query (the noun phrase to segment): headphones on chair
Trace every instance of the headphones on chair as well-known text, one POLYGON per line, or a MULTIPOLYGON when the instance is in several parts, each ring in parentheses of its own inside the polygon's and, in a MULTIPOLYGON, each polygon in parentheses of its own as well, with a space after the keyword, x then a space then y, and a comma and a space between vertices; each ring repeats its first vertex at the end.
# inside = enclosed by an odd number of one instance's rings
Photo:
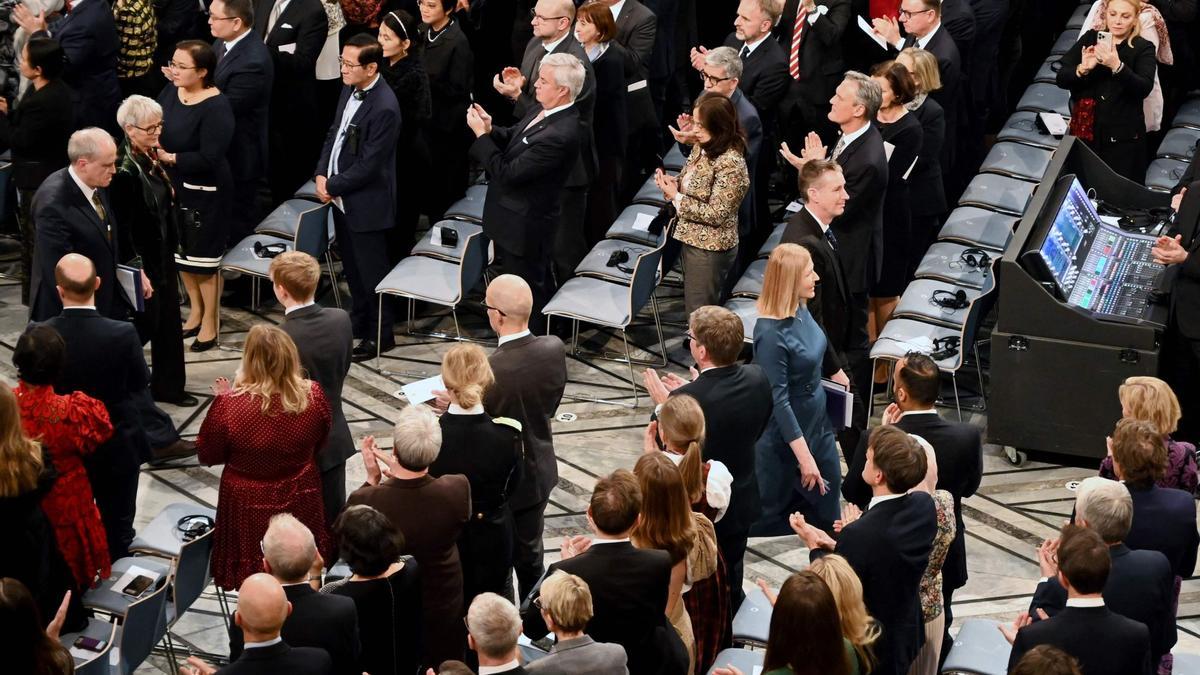
POLYGON ((938 361, 955 356, 959 353, 959 346, 961 342, 960 336, 955 335, 951 335, 932 340, 934 351, 929 355, 934 361, 938 361))
POLYGON ((207 515, 197 514, 182 517, 177 522, 176 529, 180 536, 183 542, 189 542, 206 534, 213 529, 214 525, 213 519, 207 515))
POLYGON ((257 258, 264 259, 264 258, 271 259, 287 251, 289 247, 284 243, 274 243, 265 245, 260 241, 255 241, 253 247, 254 254, 257 258))
POLYGON ((964 290, 960 289, 952 291, 944 289, 934 290, 929 300, 930 304, 950 311, 945 313, 953 313, 953 311, 967 308, 970 303, 964 290))
POLYGON ((605 267, 614 267, 623 272, 629 274, 633 274, 633 268, 626 265, 630 259, 630 255, 629 250, 625 248, 611 252, 605 267))
POLYGON ((963 250, 960 255, 959 261, 960 265, 965 266, 970 271, 978 271, 987 276, 992 261, 987 251, 978 247, 970 247, 963 250))

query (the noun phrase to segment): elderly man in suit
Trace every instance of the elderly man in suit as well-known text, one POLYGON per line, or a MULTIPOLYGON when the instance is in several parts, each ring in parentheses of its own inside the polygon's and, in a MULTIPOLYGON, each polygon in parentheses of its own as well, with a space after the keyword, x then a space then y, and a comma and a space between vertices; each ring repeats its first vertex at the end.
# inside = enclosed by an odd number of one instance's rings
POLYGON ((281 202, 291 197, 295 190, 310 177, 309 170, 316 163, 321 147, 319 131, 313 125, 320 117, 317 100, 315 64, 327 38, 328 22, 321 0, 258 0, 254 14, 254 31, 265 43, 274 65, 274 79, 271 89, 268 131, 268 180, 274 202, 281 202))
POLYGON ((584 632, 588 622, 593 616, 592 597, 587 583, 578 577, 559 570, 545 579, 540 588, 541 610, 543 619, 556 638, 548 656, 531 662, 527 665, 526 672, 544 675, 574 675, 578 673, 602 673, 608 675, 627 675, 627 655, 620 645, 596 642, 584 632))
POLYGON ((332 202, 336 234, 352 296, 351 318, 354 336, 360 341, 351 355, 354 361, 364 361, 394 347, 392 303, 383 303, 381 316, 375 298, 375 288, 390 269, 387 253, 387 231, 395 226, 395 154, 401 120, 397 99, 379 72, 384 60, 382 48, 374 38, 361 34, 351 38, 343 47, 341 61, 342 80, 345 85, 317 167, 315 179, 318 194, 322 201, 332 202), (375 337, 377 329, 383 337, 377 344, 375 337))
MULTIPOLYGON (((264 571, 272 576, 281 584, 292 610, 280 629, 280 636, 288 644, 295 647, 314 647, 324 650, 331 657, 334 675, 360 675, 359 656, 361 651, 358 628, 358 615, 354 600, 342 595, 317 593, 324 562, 317 550, 313 533, 290 513, 280 513, 272 517, 262 541, 264 571)), ((237 661, 245 649, 242 632, 235 624, 230 629, 230 662, 237 661)))
POLYGON ((139 400, 148 397, 149 372, 136 330, 132 324, 104 317, 95 307, 95 291, 103 285, 91 260, 75 252, 62 257, 54 271, 57 287, 63 305, 62 314, 45 322, 62 336, 66 346, 66 362, 54 388, 61 393, 80 391, 104 403, 114 427, 113 436, 84 461, 107 536, 109 552, 113 560, 125 556, 134 537, 133 529, 140 464, 151 457, 151 449, 139 415, 139 400))
POLYGON ((229 163, 235 182, 233 201, 234 222, 229 234, 231 245, 241 240, 255 226, 255 199, 259 183, 266 174, 267 166, 268 112, 274 74, 274 65, 269 51, 258 34, 253 33, 254 11, 252 0, 212 0, 209 10, 208 23, 215 40, 214 47, 218 60, 214 76, 216 85, 229 101, 234 112, 235 124, 234 137, 229 149, 229 163))
POLYGON ((652 370, 645 371, 644 380, 648 392, 656 404, 662 404, 670 395, 687 394, 696 399, 705 415, 706 441, 703 447, 703 459, 723 462, 733 476, 732 493, 728 512, 715 524, 718 544, 726 563, 735 608, 745 596, 742 590, 743 559, 751 525, 760 515, 759 493, 755 470, 755 443, 770 419, 772 407, 770 384, 759 365, 737 363, 744 344, 744 329, 741 319, 728 309, 716 306, 705 306, 693 311, 689 318, 690 352, 696 363, 697 373, 690 382, 674 375, 660 376, 652 370))
POLYGON ((494 593, 482 593, 471 602, 465 618, 468 630, 468 645, 477 655, 481 673, 509 673, 513 675, 523 675, 527 672, 520 664, 520 651, 517 643, 521 630, 521 620, 516 608, 510 601, 494 593))
MULTIPOLYGON (((33 255, 30 309, 31 321, 42 321, 57 315, 63 306, 54 284, 56 265, 66 253, 76 252, 92 260, 101 282, 95 294, 94 306, 101 315, 113 318, 124 318, 128 313, 128 302, 118 289, 117 264, 123 262, 138 265, 130 234, 122 229, 113 217, 106 189, 115 173, 117 149, 112 137, 102 129, 92 127, 75 132, 68 141, 68 158, 71 165, 50 174, 35 193, 31 207, 31 217, 36 233, 33 255)), ((150 297, 153 290, 144 271, 141 275, 144 297, 150 297)))
MULTIPOLYGON (((522 277, 531 287, 533 298, 531 321, 536 331, 541 332, 546 323, 541 311, 553 292, 550 264, 556 228, 560 227, 564 188, 572 168, 578 162, 583 133, 580 120, 582 113, 574 104, 584 87, 586 71, 582 62, 572 54, 547 54, 541 61, 535 91, 538 106, 533 106, 514 126, 493 128, 491 116, 477 103, 467 111, 467 123, 476 137, 469 154, 483 166, 490 181, 484 208, 484 233, 495 243, 502 271, 522 277)), ((573 226, 582 227, 582 219, 573 226)))
POLYGON ((330 527, 346 502, 345 481, 345 461, 356 452, 342 406, 342 389, 350 367, 353 347, 353 331, 348 313, 339 308, 325 308, 316 303, 314 298, 321 274, 319 263, 309 254, 297 251, 287 251, 272 259, 269 269, 275 296, 286 311, 281 327, 295 342, 302 366, 306 373, 321 386, 332 412, 332 426, 324 447, 318 453, 316 459, 321 475, 326 522, 330 527))

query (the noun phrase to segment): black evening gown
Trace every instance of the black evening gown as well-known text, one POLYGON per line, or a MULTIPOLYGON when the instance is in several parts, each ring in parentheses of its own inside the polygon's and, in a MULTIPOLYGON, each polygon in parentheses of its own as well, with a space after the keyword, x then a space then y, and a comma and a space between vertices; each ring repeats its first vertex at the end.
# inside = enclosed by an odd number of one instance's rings
POLYGON ((901 295, 908 281, 909 252, 912 238, 909 187, 910 179, 923 142, 922 126, 916 115, 907 113, 894 123, 875 122, 885 142, 893 146, 888 163, 889 180, 883 206, 883 240, 882 267, 879 279, 871 287, 870 296, 878 298, 897 297, 901 295))

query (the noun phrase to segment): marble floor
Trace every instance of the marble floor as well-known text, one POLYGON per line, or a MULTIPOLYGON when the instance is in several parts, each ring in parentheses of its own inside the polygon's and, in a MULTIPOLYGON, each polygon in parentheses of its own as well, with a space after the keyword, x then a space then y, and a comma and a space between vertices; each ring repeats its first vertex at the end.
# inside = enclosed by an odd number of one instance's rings
MULTIPOLYGON (((965 501, 970 581, 954 597, 956 619, 979 617, 1010 620, 1025 607, 1038 579, 1034 547, 1053 534, 1070 513, 1073 496, 1067 483, 1095 474, 1093 470, 1032 461, 1013 467, 997 446, 985 447, 985 473, 979 493, 965 501)), ((641 439, 651 406, 647 397, 640 396, 635 408, 628 367, 612 361, 569 359, 569 384, 554 427, 560 478, 547 512, 545 538, 548 563, 556 559, 562 537, 586 532, 585 506, 597 477, 620 467, 631 468, 640 453, 641 439)), ((406 402, 396 394, 402 384, 437 373, 441 354, 453 343, 441 339, 401 335, 398 346, 379 362, 352 366, 345 391, 344 408, 356 439, 372 433, 389 447, 391 422, 406 402)), ((246 330, 255 323, 281 321, 280 307, 271 304, 256 311, 224 309, 220 349, 200 354, 188 353, 188 390, 202 400, 199 408, 181 409, 166 406, 185 438, 195 437, 211 399, 210 384, 217 376, 234 376, 246 330)), ((221 469, 202 467, 193 458, 168 466, 142 469, 136 525, 143 526, 166 504, 186 501, 215 506, 221 469)), ((213 594, 208 592, 175 626, 176 646, 217 658, 228 653, 225 624, 213 594)), ((746 587, 761 576, 777 587, 790 573, 805 566, 808 554, 795 537, 752 539, 746 558, 746 587)), ((11 350, 25 322, 26 312, 19 302, 19 288, 9 280, 0 285, 0 378, 11 385, 16 377, 10 362, 11 350)), ((659 290, 667 336, 668 370, 684 375, 691 359, 681 345, 683 313, 678 289, 665 286, 659 290)), ((1180 597, 1178 651, 1200 653, 1200 580, 1186 580, 1180 597)), ((465 334, 485 340, 489 335, 478 295, 460 307, 459 318, 465 334)), ((657 350, 653 320, 645 311, 629 332, 632 347, 657 350)), ((586 348, 620 348, 619 334, 584 330, 586 348)), ((454 330, 448 313, 418 320, 417 331, 454 330)), ((360 486, 365 472, 357 456, 347 464, 348 489, 360 486)), ((156 654, 137 671, 141 673, 170 672, 164 655, 156 654)), ((986 416, 975 412, 969 421, 986 426, 986 416)))

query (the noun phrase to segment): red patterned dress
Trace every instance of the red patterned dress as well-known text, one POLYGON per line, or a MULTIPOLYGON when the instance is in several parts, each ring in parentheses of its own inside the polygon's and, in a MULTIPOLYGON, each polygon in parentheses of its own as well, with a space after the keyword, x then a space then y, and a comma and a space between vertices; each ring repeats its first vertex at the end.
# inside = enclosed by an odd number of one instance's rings
POLYGON ((310 529, 324 558, 333 559, 324 519, 321 486, 315 455, 323 445, 331 425, 331 411, 319 385, 312 383, 309 406, 300 415, 279 412, 278 395, 272 401, 271 412, 263 414, 260 398, 249 394, 228 393, 216 396, 201 427, 197 441, 199 461, 206 465, 225 464, 220 483, 211 567, 214 583, 226 590, 236 590, 245 578, 262 570, 261 542, 272 516, 288 511, 310 529))
POLYGON ((23 429, 29 437, 39 441, 51 457, 59 476, 42 501, 42 507, 53 527, 58 545, 80 589, 91 588, 97 577, 106 578, 111 575, 111 562, 106 540, 106 534, 82 459, 111 437, 113 430, 107 410, 101 402, 79 391, 64 395, 55 394, 50 385, 38 386, 20 382, 14 391, 17 398, 23 429))

